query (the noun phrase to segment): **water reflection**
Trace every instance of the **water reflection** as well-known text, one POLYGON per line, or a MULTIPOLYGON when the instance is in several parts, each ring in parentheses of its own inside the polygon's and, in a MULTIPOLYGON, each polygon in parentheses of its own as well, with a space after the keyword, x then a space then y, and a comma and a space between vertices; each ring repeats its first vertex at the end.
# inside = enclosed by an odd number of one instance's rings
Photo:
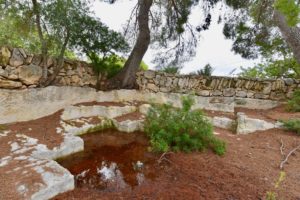
POLYGON ((89 134, 82 136, 85 142, 85 148, 84 152, 80 152, 66 158, 57 161, 70 171, 75 176, 76 187, 91 189, 114 191, 129 188, 143 184, 148 180, 153 180, 156 176, 154 165, 156 161, 156 157, 147 151, 148 142, 143 133, 122 133, 111 130, 105 131, 106 132, 89 134))

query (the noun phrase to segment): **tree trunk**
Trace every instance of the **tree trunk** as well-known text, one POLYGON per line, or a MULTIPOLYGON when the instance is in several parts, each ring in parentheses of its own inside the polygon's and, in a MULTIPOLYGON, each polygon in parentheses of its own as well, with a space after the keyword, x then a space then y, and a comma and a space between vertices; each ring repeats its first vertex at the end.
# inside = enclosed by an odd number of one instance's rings
POLYGON ((108 82, 107 89, 126 88, 132 88, 135 86, 136 78, 136 73, 138 70, 143 57, 147 50, 150 43, 150 38, 149 17, 150 9, 154 0, 138 0, 139 7, 138 16, 137 15, 138 27, 139 31, 136 43, 128 59, 125 64, 123 69, 114 77, 108 82))
POLYGON ((47 41, 45 40, 41 26, 41 20, 39 4, 38 4, 37 0, 32 0, 33 7, 33 11, 36 17, 36 25, 38 32, 39 37, 41 44, 42 60, 42 64, 41 64, 43 72, 42 74, 42 78, 41 83, 45 82, 47 79, 47 71, 48 73, 47 64, 47 53, 48 55, 47 41))
POLYGON ((66 48, 70 38, 70 34, 71 33, 67 32, 67 36, 66 37, 63 45, 61 49, 60 54, 58 58, 58 63, 54 68, 53 74, 42 84, 45 86, 49 86, 55 79, 59 73, 64 64, 64 56, 66 48))
POLYGON ((281 13, 275 9, 273 17, 275 23, 278 27, 284 39, 285 40, 292 51, 296 60, 300 65, 300 28, 296 26, 294 27, 290 27, 287 23, 285 16, 281 13))

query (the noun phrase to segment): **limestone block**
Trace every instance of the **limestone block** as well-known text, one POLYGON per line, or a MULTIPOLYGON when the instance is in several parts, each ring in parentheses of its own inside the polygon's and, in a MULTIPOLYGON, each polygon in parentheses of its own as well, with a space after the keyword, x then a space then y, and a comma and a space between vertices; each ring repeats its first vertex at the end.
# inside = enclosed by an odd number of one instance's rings
MULTIPOLYGON (((12 123, 13 122, 27 121, 37 119, 49 115, 53 114, 59 110, 71 105, 83 102, 90 102, 95 101, 99 96, 95 89, 90 88, 70 87, 62 87, 51 86, 44 88, 33 89, 19 90, 10 90, 0 89, 0 124, 12 123)), ((18 87, 22 87, 22 84, 17 82, 12 82, 19 84, 18 87)))
POLYGON ((155 76, 155 71, 152 71, 148 70, 144 72, 144 77, 148 79, 153 79, 155 76))
POLYGON ((206 96, 204 97, 209 96, 210 96, 210 91, 208 90, 202 90, 195 92, 198 94, 196 95, 202 96, 206 96))
POLYGON ((24 57, 20 50, 18 48, 14 48, 12 52, 11 59, 10 57, 9 64, 14 67, 18 67, 25 63, 25 61, 26 57, 24 57))
POLYGON ((257 99, 245 98, 235 98, 235 107, 240 107, 252 109, 271 109, 279 105, 280 104, 276 101, 268 100, 257 99))
POLYGON ((7 71, 3 69, 4 68, 0 66, 0 76, 7 78, 9 74, 7 71))
POLYGON ((247 92, 245 91, 237 91, 236 94, 237 97, 247 97, 247 92))
POLYGON ((167 87, 161 87, 160 90, 160 92, 166 92, 164 93, 169 92, 171 91, 171 88, 167 87))
POLYGON ((39 66, 32 64, 30 65, 24 65, 18 68, 19 79, 24 83, 27 85, 30 85, 37 84, 42 76, 42 68, 39 66))
POLYGON ((235 95, 235 89, 233 88, 227 88, 223 90, 223 96, 228 97, 236 96, 235 95))
POLYGON ((80 118, 85 117, 99 116, 110 119, 126 114, 133 112, 135 112, 137 108, 134 106, 123 106, 125 107, 112 106, 108 107, 104 106, 100 106, 94 105, 96 106, 70 106, 65 109, 61 117, 62 120, 68 120, 80 118))
POLYGON ((27 57, 25 61, 25 64, 28 65, 32 63, 34 55, 32 54, 28 55, 27 56, 27 57))
POLYGON ((270 96, 262 93, 256 93, 255 95, 254 93, 254 98, 259 99, 268 99, 269 97, 270 96))
POLYGON ((143 121, 145 120, 135 120, 133 121, 129 120, 118 122, 117 120, 113 120, 114 125, 118 131, 130 133, 130 132, 139 131, 143 131, 143 121))
POLYGON ((0 88, 11 89, 15 89, 20 88, 22 87, 22 83, 20 82, 12 81, 10 80, 0 79, 0 88))
POLYGON ((152 83, 148 83, 147 85, 147 89, 148 89, 154 92, 158 92, 159 91, 159 87, 152 83))
POLYGON ((270 82, 265 82, 264 85, 262 93, 265 94, 270 94, 270 93, 272 89, 272 83, 270 82))
POLYGON ((247 117, 244 113, 239 113, 241 112, 237 113, 237 134, 246 134, 253 133, 257 131, 262 131, 270 129, 277 128, 277 125, 274 123, 267 122, 263 120, 251 118, 247 117))
POLYGON ((32 64, 39 66, 41 64, 42 60, 42 59, 41 55, 34 55, 31 63, 32 64))
POLYGON ((281 92, 276 93, 278 92, 272 92, 270 96, 270 99, 275 100, 282 100, 286 99, 286 97, 285 93, 281 92))
POLYGON ((228 130, 232 129, 233 126, 235 122, 236 121, 229 118, 223 117, 213 117, 212 121, 213 125, 214 126, 220 128, 226 129, 228 130))
POLYGON ((218 90, 214 90, 213 92, 212 90, 212 96, 222 96, 223 93, 222 92, 218 90))
POLYGON ((72 75, 71 80, 72 83, 78 84, 80 81, 81 80, 79 76, 77 75, 72 75))
POLYGON ((294 83, 294 79, 290 78, 285 78, 287 79, 284 79, 285 84, 289 86, 293 85, 294 83))
POLYGON ((48 161, 45 165, 41 165, 34 167, 34 170, 40 174, 44 183, 39 189, 37 192, 32 195, 30 199, 33 200, 50 199, 55 196, 61 193, 71 190, 73 190, 75 186, 74 182, 74 178, 72 174, 66 169, 61 166, 56 162, 52 160, 48 161))
POLYGON ((146 115, 147 115, 150 109, 151 109, 151 105, 149 104, 143 104, 139 106, 138 111, 143 114, 146 115))

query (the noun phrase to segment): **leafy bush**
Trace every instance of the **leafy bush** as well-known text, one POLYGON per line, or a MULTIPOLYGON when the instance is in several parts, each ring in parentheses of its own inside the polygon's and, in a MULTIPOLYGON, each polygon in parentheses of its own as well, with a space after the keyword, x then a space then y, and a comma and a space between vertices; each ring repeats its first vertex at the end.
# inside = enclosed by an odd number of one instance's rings
MULTIPOLYGON (((126 61, 127 60, 123 58, 116 55, 111 55, 105 58, 101 57, 94 53, 90 53, 89 56, 92 66, 94 70, 97 74, 101 73, 105 73, 107 77, 107 78, 111 78, 115 76, 123 67, 126 61)), ((143 60, 140 65, 140 70, 148 70, 149 67, 148 66, 143 60)))
POLYGON ((195 103, 191 97, 186 97, 182 99, 182 108, 180 109, 173 108, 170 104, 158 105, 153 105, 153 106, 148 113, 145 125, 145 133, 149 136, 152 147, 154 151, 162 152, 171 151, 182 151, 186 152, 195 151, 201 151, 210 148, 218 155, 224 155, 226 148, 226 143, 216 138, 213 134, 213 128, 211 123, 206 119, 201 111, 191 111, 191 107, 195 103))
POLYGON ((180 67, 174 66, 169 66, 162 68, 161 71, 164 72, 171 74, 180 74, 180 67))
POLYGON ((288 112, 289 111, 299 112, 300 110, 300 90, 296 90, 293 94, 292 98, 288 101, 287 108, 288 112))
POLYGON ((283 121, 283 126, 288 130, 295 132, 299 135, 300 135, 300 119, 290 119, 292 120, 283 121))

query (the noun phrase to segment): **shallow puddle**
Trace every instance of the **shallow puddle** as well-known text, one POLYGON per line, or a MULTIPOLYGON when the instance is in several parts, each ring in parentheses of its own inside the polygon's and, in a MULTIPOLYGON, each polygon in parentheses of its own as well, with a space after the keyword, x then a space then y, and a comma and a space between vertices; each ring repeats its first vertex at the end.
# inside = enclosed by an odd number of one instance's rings
POLYGON ((139 132, 131 133, 124 133, 113 130, 107 130, 105 131, 88 134, 82 136, 85 146, 84 151, 72 155, 56 161, 69 170, 74 175, 77 188, 87 188, 92 189, 114 191, 127 188, 131 188, 142 184, 148 180, 153 180, 156 176, 155 167, 153 166, 156 161, 156 157, 151 153, 147 151, 149 145, 144 133, 139 132))

